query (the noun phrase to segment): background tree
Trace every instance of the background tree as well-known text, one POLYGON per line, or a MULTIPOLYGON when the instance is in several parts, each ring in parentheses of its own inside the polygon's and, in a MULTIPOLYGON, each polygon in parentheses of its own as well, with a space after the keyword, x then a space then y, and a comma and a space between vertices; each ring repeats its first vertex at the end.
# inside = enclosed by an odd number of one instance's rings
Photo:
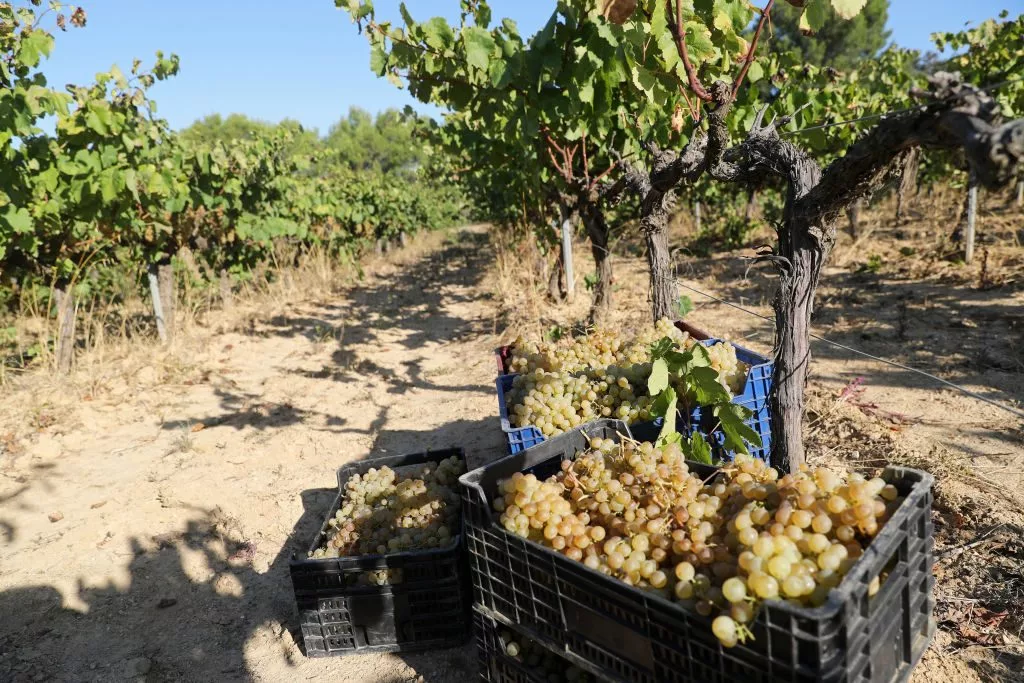
POLYGON ((636 135, 635 121, 618 95, 617 80, 600 74, 601 61, 584 57, 594 44, 609 45, 600 25, 585 21, 585 16, 559 5, 540 32, 525 41, 513 20, 506 19, 491 26, 491 9, 486 2, 463 2, 459 23, 452 25, 441 16, 417 22, 404 4, 400 5, 401 23, 378 20, 371 2, 336 0, 338 5, 346 7, 371 44, 371 68, 422 101, 436 104, 459 114, 459 135, 449 137, 451 142, 470 144, 484 155, 471 163, 488 164, 494 174, 507 168, 524 177, 538 177, 540 182, 514 182, 512 187, 537 193, 521 202, 525 207, 548 201, 552 211, 560 221, 577 216, 584 222, 597 266, 592 317, 610 307, 611 273, 608 245, 609 226, 600 203, 607 188, 603 181, 621 158, 630 138, 636 135))
POLYGON ((324 147, 332 153, 335 162, 344 164, 355 170, 376 170, 386 173, 398 170, 412 170, 423 162, 422 144, 416 140, 417 128, 420 124, 420 118, 410 110, 405 112, 389 109, 378 113, 376 117, 358 107, 351 107, 347 116, 332 125, 324 140, 324 147))

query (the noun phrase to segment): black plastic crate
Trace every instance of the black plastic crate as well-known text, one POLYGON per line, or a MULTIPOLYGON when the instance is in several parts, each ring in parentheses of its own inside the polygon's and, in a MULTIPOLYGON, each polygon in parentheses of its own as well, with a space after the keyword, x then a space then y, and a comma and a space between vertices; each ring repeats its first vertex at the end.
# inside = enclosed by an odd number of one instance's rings
MULTIPOLYGON (((851 681, 876 683, 906 680, 934 634, 932 585, 933 533, 930 515, 932 478, 928 473, 897 467, 887 468, 883 475, 906 499, 822 607, 802 609, 777 600, 764 603, 752 627, 754 641, 724 649, 710 631, 710 619, 600 573, 536 543, 506 532, 498 523, 490 505, 499 481, 517 472, 532 472, 543 479, 556 471, 562 459, 571 459, 586 446, 587 436, 613 437, 630 432, 622 421, 602 420, 563 434, 527 451, 509 456, 461 477, 467 540, 476 603, 588 671, 610 680, 660 683, 667 681, 851 681), (869 583, 886 570, 888 576, 873 599, 867 596, 869 583)), ((700 476, 713 476, 714 468, 690 462, 691 469, 700 476)))
MULTIPOLYGON (((471 627, 471 595, 465 551, 464 521, 460 521, 460 531, 446 547, 375 555, 329 558, 291 557, 290 571, 307 656, 318 657, 370 651, 409 651, 458 646, 469 639, 471 627), (383 586, 368 584, 366 578, 370 571, 391 570, 393 582, 383 586)), ((339 510, 345 484, 352 475, 385 466, 395 469, 456 456, 465 461, 463 449, 444 449, 408 455, 377 458, 348 465, 338 470, 339 492, 318 534, 309 547, 309 553, 321 546, 328 530, 328 520, 339 510)))
POLYGON ((591 674, 582 670, 565 657, 545 648, 535 641, 535 649, 544 652, 539 661, 532 661, 536 655, 524 653, 515 658, 507 652, 507 644, 510 639, 519 643, 532 639, 517 630, 516 626, 499 621, 494 615, 477 607, 474 611, 474 629, 481 679, 490 683, 557 683, 570 680, 568 671, 572 666, 578 670, 571 680, 587 682, 600 680, 591 674))

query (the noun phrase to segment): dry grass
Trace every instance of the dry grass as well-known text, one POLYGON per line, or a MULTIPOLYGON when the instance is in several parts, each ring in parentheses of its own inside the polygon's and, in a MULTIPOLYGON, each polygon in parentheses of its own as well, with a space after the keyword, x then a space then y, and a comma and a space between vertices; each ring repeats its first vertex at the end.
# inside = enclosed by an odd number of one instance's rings
MULTIPOLYGON (((13 369, 0 364, 0 434, 17 436, 54 424, 71 429, 75 405, 102 397, 153 392, 153 411, 161 411, 159 389, 190 383, 199 379, 200 365, 197 360, 213 334, 251 331, 257 324, 304 302, 332 300, 360 279, 365 271, 387 266, 400 267, 414 262, 449 238, 449 232, 439 231, 414 237, 402 248, 364 258, 361 264, 336 259, 325 251, 314 248, 297 260, 292 253, 277 253, 274 259, 281 269, 265 269, 250 280, 237 283, 229 301, 223 301, 218 286, 198 286, 190 275, 179 271, 174 340, 165 346, 157 340, 150 301, 133 289, 120 302, 103 302, 94 297, 79 303, 77 352, 73 371, 64 377, 55 372, 55 356, 47 341, 56 335, 56 324, 47 311, 25 300, 15 321, 20 346, 37 346, 37 356, 25 367, 13 369)), ((336 341, 345 333, 342 327, 325 326, 319 333, 322 344, 336 341)), ((180 451, 187 451, 191 434, 182 432, 180 451)))

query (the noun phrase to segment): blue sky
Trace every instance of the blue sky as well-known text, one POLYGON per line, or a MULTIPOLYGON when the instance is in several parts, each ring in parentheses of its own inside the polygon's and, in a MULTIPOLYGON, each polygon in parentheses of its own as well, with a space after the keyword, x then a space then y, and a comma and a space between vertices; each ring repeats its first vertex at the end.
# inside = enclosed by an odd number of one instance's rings
MULTIPOLYGON (((237 112, 268 121, 292 118, 323 133, 354 104, 372 111, 412 104, 422 111, 434 112, 386 81, 377 79, 368 70, 368 46, 344 13, 334 7, 332 0, 203 0, 80 0, 88 12, 88 27, 57 34, 56 50, 44 68, 51 85, 83 84, 115 63, 127 70, 135 56, 149 63, 158 49, 179 54, 182 66, 178 77, 156 85, 151 93, 159 105, 159 113, 178 129, 208 114, 237 112)), ((910 48, 928 49, 930 32, 959 29, 967 20, 976 23, 1015 6, 1022 0, 893 0, 889 11, 893 41, 910 48)), ((490 0, 494 16, 514 18, 525 36, 542 27, 555 3, 545 0, 490 0)), ((435 15, 457 16, 458 0, 407 0, 407 5, 415 18, 425 19, 435 15)), ((397 17, 398 0, 376 0, 379 18, 397 17)))

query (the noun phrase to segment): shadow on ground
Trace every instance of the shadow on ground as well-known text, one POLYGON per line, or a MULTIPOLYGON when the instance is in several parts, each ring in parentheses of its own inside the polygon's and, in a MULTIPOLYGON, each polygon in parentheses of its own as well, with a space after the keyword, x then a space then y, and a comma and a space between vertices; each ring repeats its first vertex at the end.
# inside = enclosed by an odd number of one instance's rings
MULTIPOLYGON (((39 575, 37 585, 0 592, 0 681, 251 681, 274 669, 279 680, 282 658, 289 668, 283 679, 345 679, 337 660, 307 660, 297 645, 301 640, 289 573, 292 555, 306 551, 328 512, 336 490, 322 487, 299 492, 303 510, 282 543, 280 532, 246 538, 230 511, 219 507, 191 508, 175 533, 130 538, 130 552, 115 555, 98 542, 96 554, 110 561, 98 574, 122 577, 113 584, 79 576, 72 585, 39 575), (246 659, 246 646, 260 642, 258 659, 246 659)), ((339 340, 330 365, 312 376, 343 382, 366 382, 372 375, 381 378, 389 393, 401 395, 412 389, 475 393, 489 405, 495 400, 489 384, 439 385, 423 367, 428 354, 403 363, 401 373, 381 366, 361 353, 389 332, 389 343, 412 349, 493 333, 492 324, 451 313, 453 305, 472 301, 459 287, 479 285, 490 257, 486 234, 461 232, 455 241, 386 279, 355 288, 343 303, 324 307, 318 315, 279 316, 257 330, 258 335, 306 336, 317 341, 339 340)), ((272 403, 230 384, 218 387, 219 409, 203 416, 166 421, 165 430, 187 430, 199 423, 274 432, 299 423, 338 433, 358 433, 373 436, 372 457, 463 445, 471 468, 505 454, 498 418, 462 419, 428 430, 388 430, 389 405, 380 405, 367 429, 357 429, 329 409, 305 409, 286 403, 272 403)), ((441 654, 404 654, 400 657, 428 682, 465 681, 475 676, 476 662, 472 644, 441 654)), ((0 540, 16 532, 0 519, 0 540)), ((23 492, 16 488, 3 502, 12 505, 23 492)))
MULTIPOLYGON (((331 660, 306 660, 294 643, 302 643, 289 574, 290 558, 307 551, 334 501, 336 488, 318 488, 301 491, 303 512, 264 572, 253 565, 261 540, 241 537, 238 524, 220 508, 192 508, 182 531, 131 540, 124 584, 90 585, 84 577, 62 591, 48 584, 0 592, 0 614, 5 615, 0 636, 0 680, 9 681, 248 681, 260 674, 260 662, 245 659, 245 646, 255 639, 273 639, 292 667, 302 667, 301 678, 337 675, 339 666, 331 660)), ((372 455, 408 453, 466 443, 471 467, 504 455, 502 438, 496 417, 478 420, 461 420, 429 431, 380 431, 372 455)), ((443 653, 397 654, 426 681, 463 681, 475 676, 476 662, 472 644, 443 653)))
MULTIPOLYGON (((832 272, 823 277, 817 296, 818 303, 813 322, 815 332, 835 342, 932 373, 955 383, 976 383, 989 386, 981 394, 1000 401, 1024 401, 1024 309, 1014 297, 1014 286, 992 291, 936 280, 906 278, 896 275, 865 272, 832 272)), ((716 292, 722 299, 747 305, 769 305, 778 283, 767 271, 747 271, 747 264, 738 257, 725 257, 687 262, 679 269, 682 278, 699 282, 714 279, 716 292)), ((864 375, 871 385, 930 388, 938 384, 918 374, 866 360, 857 363, 846 379, 864 375)), ((854 353, 816 340, 811 347, 816 357, 837 360, 863 360, 854 353)), ((765 332, 758 337, 765 344, 770 344, 772 323, 752 317, 749 325, 765 332)), ((736 310, 692 294, 693 301, 703 307, 733 314, 736 310)))

